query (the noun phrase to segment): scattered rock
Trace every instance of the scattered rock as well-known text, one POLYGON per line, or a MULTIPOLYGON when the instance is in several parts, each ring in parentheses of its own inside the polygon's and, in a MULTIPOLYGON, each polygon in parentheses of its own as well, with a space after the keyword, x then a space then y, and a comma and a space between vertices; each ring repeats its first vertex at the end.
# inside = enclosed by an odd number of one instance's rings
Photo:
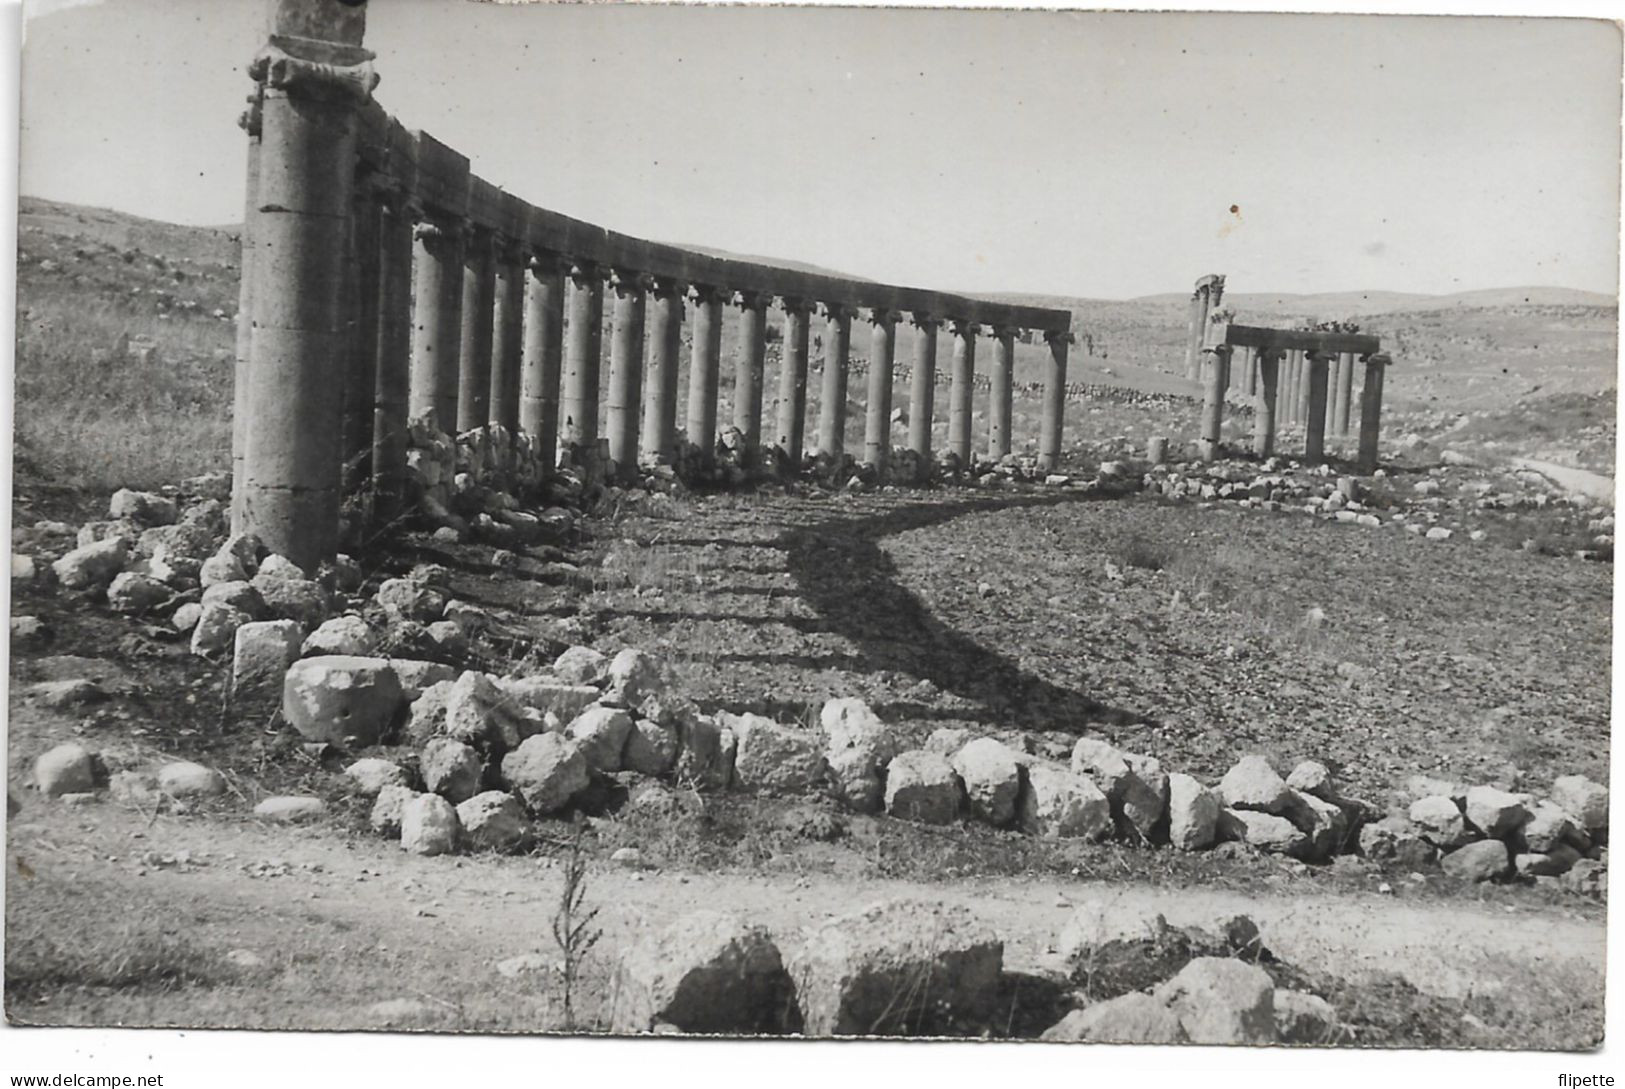
POLYGON ((1509 866, 1509 854, 1506 845, 1499 840, 1487 839, 1467 844, 1444 855, 1440 863, 1446 874, 1466 881, 1481 882, 1490 880, 1505 875, 1509 866))
POLYGON ((430 623, 442 618, 447 601, 446 595, 439 590, 416 580, 398 578, 386 580, 381 584, 374 598, 375 603, 393 617, 430 623))
POLYGON ((588 685, 601 688, 610 680, 610 659, 599 651, 585 646, 572 646, 563 652, 553 663, 552 672, 564 683, 574 685, 588 685))
POLYGON ((419 768, 426 790, 444 797, 454 804, 462 802, 479 793, 484 772, 484 764, 478 751, 468 745, 448 737, 432 738, 424 747, 419 757, 419 768))
MULTIPOLYGON (((333 655, 367 657, 376 654, 377 641, 365 620, 359 616, 347 615, 325 620, 304 640, 300 655, 307 657, 333 655)), ((451 667, 439 666, 449 672, 451 667)), ((422 663, 426 665, 438 665, 435 663, 422 663)))
POLYGON ((1225 774, 1218 786, 1221 801, 1231 810, 1249 810, 1278 815, 1286 812, 1290 799, 1288 786, 1275 771, 1266 758, 1258 754, 1244 757, 1225 774))
POLYGON ((314 819, 323 815, 326 810, 325 804, 320 798, 305 796, 275 796, 261 801, 254 809, 254 815, 262 819, 286 823, 296 823, 314 819))
POLYGON ((1582 857, 1579 851, 1567 844, 1557 844, 1549 852, 1539 853, 1521 853, 1516 855, 1513 860, 1515 870, 1519 875, 1527 877, 1556 877, 1569 872, 1582 857))
POLYGON ((1178 1017, 1161 1002, 1149 994, 1134 992, 1070 1012, 1063 1020, 1044 1032, 1040 1038, 1047 1041, 1085 1042, 1153 1045, 1187 1043, 1188 1039, 1178 1017))
POLYGON ((224 778, 218 771, 196 763, 183 761, 165 764, 157 771, 157 783, 160 790, 173 798, 182 799, 219 796, 227 791, 227 784, 224 778))
POLYGON ((1330 1045, 1343 1042, 1343 1034, 1335 1008, 1325 1000, 1313 994, 1284 988, 1276 988, 1273 1000, 1275 1029, 1278 1042, 1290 1044, 1330 1045))
POLYGON ((735 736, 734 786, 749 791, 789 792, 803 790, 815 785, 822 779, 825 765, 820 739, 807 731, 785 727, 766 717, 752 714, 718 716, 721 721, 735 736))
POLYGON ((284 718, 306 739, 342 745, 366 745, 376 743, 390 731, 405 704, 398 676, 386 659, 335 655, 307 658, 295 662, 285 674, 282 706, 284 718))
POLYGON ((232 684, 234 697, 250 700, 260 700, 280 695, 288 668, 297 660, 304 632, 296 621, 283 619, 242 624, 235 633, 232 684))
POLYGON ((34 783, 46 797, 59 797, 65 794, 93 791, 95 787, 97 763, 94 755, 78 743, 69 742, 55 746, 36 759, 33 768, 34 783))
POLYGON ((647 699, 659 696, 665 687, 658 662, 651 656, 640 650, 629 648, 619 652, 609 664, 607 671, 608 683, 603 697, 606 704, 635 709, 647 699))
POLYGON ((1423 838, 1440 848, 1448 850, 1467 842, 1471 837, 1460 809, 1454 801, 1443 795, 1431 795, 1414 801, 1408 811, 1409 819, 1421 829, 1423 838))
POLYGON ((1169 777, 1169 837, 1171 845, 1182 850, 1191 851, 1207 849, 1216 841, 1221 805, 1217 794, 1192 777, 1181 773, 1171 773, 1169 777))
POLYGON ((1394 861, 1411 870, 1425 869, 1435 864, 1438 857, 1438 848, 1422 836, 1420 828, 1404 816, 1391 816, 1361 827, 1359 842, 1361 854, 1374 861, 1394 861))
POLYGON ((126 519, 145 526, 159 526, 174 523, 179 515, 175 501, 152 492, 140 492, 125 488, 114 492, 109 505, 109 516, 114 519, 126 519))
POLYGON ((1552 800, 1573 816, 1589 834, 1607 830, 1609 792, 1607 788, 1581 775, 1558 777, 1553 783, 1552 800))
POLYGON ((1003 964, 1003 942, 964 907, 894 899, 827 922, 809 934, 803 948, 789 965, 806 1035, 974 1035, 986 1030, 991 1018, 997 1016, 998 984, 1003 964))
POLYGON ((124 571, 114 577, 107 589, 108 606, 115 611, 126 615, 139 616, 157 609, 170 599, 173 591, 166 584, 148 575, 130 571, 124 571))
POLYGON ((825 738, 825 757, 838 798, 858 813, 875 813, 881 808, 885 791, 884 770, 896 751, 895 743, 885 726, 864 701, 854 698, 828 700, 822 709, 820 719, 825 738))
POLYGON ((1006 746, 990 738, 983 738, 967 743, 953 755, 951 762, 953 769, 963 782, 972 816, 997 828, 1005 826, 1014 821, 1021 784, 1021 768, 1014 755, 1006 746))
POLYGON ((613 1032, 647 1033, 663 1022, 689 1033, 780 1033, 796 1031, 799 1020, 794 1002, 794 989, 778 950, 767 930, 730 914, 704 910, 683 915, 664 930, 633 945, 618 966, 613 1032))
POLYGON ((957 820, 964 787, 953 767, 943 756, 921 750, 912 750, 895 756, 887 767, 885 794, 886 812, 896 818, 930 824, 947 824, 957 820))
POLYGON ((192 627, 191 652, 195 655, 207 658, 222 657, 228 648, 234 648, 236 631, 245 624, 253 622, 253 615, 223 602, 206 600, 202 605, 196 621, 192 627))
POLYGON ((501 777, 504 785, 518 793, 531 813, 545 815, 558 811, 589 784, 588 764, 575 743, 557 734, 545 733, 528 738, 501 760, 501 777))
POLYGON ((40 682, 29 687, 28 692, 39 705, 56 710, 63 710, 101 702, 108 699, 108 693, 96 681, 86 678, 71 678, 40 682))
POLYGON ((52 565, 52 569, 61 585, 68 589, 78 590, 106 586, 123 568, 128 557, 129 545, 122 537, 111 537, 73 549, 52 565))
POLYGON ((1529 814, 1523 803, 1527 800, 1526 796, 1512 794, 1490 786, 1476 786, 1468 789, 1465 800, 1465 813, 1467 820, 1487 837, 1504 838, 1518 831, 1529 818, 1529 814))
POLYGON ((623 709, 594 705, 587 708, 566 726, 565 735, 576 743, 590 770, 611 773, 622 770, 623 752, 633 727, 633 718, 623 709))
POLYGON ((457 849, 461 831, 457 809, 447 800, 439 795, 426 793, 414 795, 402 805, 400 821, 400 844, 403 849, 418 855, 431 856, 452 853, 457 849))
POLYGON ((622 756, 626 770, 653 777, 662 776, 670 772, 678 757, 679 743, 677 728, 639 717, 634 720, 632 729, 628 736, 622 756))
POLYGON ((384 788, 391 786, 404 787, 409 782, 406 770, 392 761, 380 758, 370 757, 357 760, 344 769, 344 774, 355 786, 358 793, 368 796, 378 795, 384 788))
POLYGON ((677 781, 701 790, 725 791, 732 781, 736 752, 736 739, 731 731, 712 719, 698 715, 681 719, 678 724, 680 750, 673 774, 677 781))
POLYGON ((485 791, 457 804, 456 813, 463 831, 463 840, 470 849, 508 852, 523 849, 530 841, 533 831, 522 805, 512 794, 501 791, 485 791))
POLYGON ((1195 959, 1153 993, 1177 1017, 1188 1039, 1195 1044, 1267 1044, 1276 1042, 1273 981, 1263 969, 1236 959, 1206 957, 1195 959))
POLYGON ((1047 838, 1080 838, 1099 840, 1109 836, 1113 827, 1109 800, 1089 778, 1058 765, 1035 761, 1027 766, 1027 783, 1018 803, 1018 826, 1026 833, 1047 838))
POLYGON ((381 835, 398 836, 400 832, 402 815, 407 802, 418 796, 419 792, 402 785, 386 785, 380 789, 370 814, 369 823, 373 830, 381 835))
POLYGON ((1287 818, 1259 811, 1225 808, 1219 813, 1218 832, 1222 839, 1238 841, 1262 852, 1301 857, 1307 850, 1308 838, 1287 818))

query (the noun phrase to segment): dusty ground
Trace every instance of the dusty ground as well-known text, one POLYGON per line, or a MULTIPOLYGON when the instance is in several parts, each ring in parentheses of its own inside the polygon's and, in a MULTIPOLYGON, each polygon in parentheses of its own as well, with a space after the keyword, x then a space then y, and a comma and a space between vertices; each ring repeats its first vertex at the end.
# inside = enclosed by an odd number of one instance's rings
MULTIPOLYGON (((828 695, 860 694, 907 737, 958 723, 1019 729, 1054 747, 1087 730, 1160 756, 1167 766, 1214 778, 1241 752, 1331 759, 1346 782, 1380 802, 1399 775, 1419 769, 1472 781, 1501 777, 1542 789, 1556 773, 1602 771, 1606 756, 1609 565, 1280 515, 1153 499, 948 491, 857 496, 771 495, 634 499, 606 508, 567 549, 536 549, 514 577, 495 578, 476 546, 437 550, 421 537, 377 563, 381 573, 427 558, 452 566, 459 595, 489 607, 500 621, 478 651, 488 666, 550 656, 563 641, 653 648, 701 704, 806 720, 828 695), (1328 616, 1317 632, 1300 623, 1312 605, 1328 616)), ((112 702, 65 714, 13 697, 10 782, 49 744, 76 735, 121 767, 148 767, 179 754, 226 771, 236 793, 190 814, 151 813, 109 802, 80 809, 28 800, 8 839, 8 1008, 13 1019, 57 1023, 200 1023, 308 1027, 418 1026, 526 1031, 563 1026, 558 984, 547 972, 506 980, 491 965, 515 954, 546 951, 567 824, 553 821, 536 857, 412 860, 364 831, 366 804, 345 796, 336 763, 311 760, 284 731, 221 703, 222 672, 103 610, 24 590, 14 607, 39 613, 56 630, 55 644, 19 657, 14 684, 87 670, 104 676, 112 702), (332 816, 308 829, 262 829, 245 815, 262 795, 297 790, 328 797, 332 816), (244 948, 266 963, 245 969, 224 958, 244 948)), ((796 819, 808 802, 728 797, 667 817, 608 812, 592 820, 585 839, 604 935, 577 1000, 580 1025, 605 1019, 616 948, 693 906, 732 906, 762 920, 793 950, 801 927, 893 892, 965 902, 998 926, 1016 969, 1040 969, 1071 906, 1099 897, 1154 904, 1175 920, 1225 908, 1252 912, 1283 959, 1316 977, 1368 1044, 1586 1047, 1601 1032, 1602 909, 1556 888, 1480 887, 1363 864, 1315 867, 1264 858, 1224 859, 1115 844, 1048 843, 976 826, 942 830, 858 817, 833 844, 814 840, 796 819), (650 870, 631 874, 606 863, 616 846, 638 846, 650 870)))

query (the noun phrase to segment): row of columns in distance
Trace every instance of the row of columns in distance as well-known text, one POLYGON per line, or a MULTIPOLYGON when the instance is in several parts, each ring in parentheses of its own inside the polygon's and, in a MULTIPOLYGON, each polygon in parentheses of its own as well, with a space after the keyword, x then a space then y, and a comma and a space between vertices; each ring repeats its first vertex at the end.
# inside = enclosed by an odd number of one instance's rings
MULTIPOLYGON (((410 410, 465 431, 491 422, 535 436, 543 451, 589 449, 605 438, 609 457, 629 477, 640 459, 669 463, 676 455, 680 334, 687 299, 694 308, 685 420, 686 439, 711 458, 718 429, 718 395, 724 304, 738 307, 740 354, 736 361, 732 424, 743 434, 747 450, 762 448, 767 295, 599 267, 548 252, 530 254, 479 229, 466 234, 462 254, 452 231, 427 221, 416 228, 416 319, 410 379, 410 410), (602 341, 606 301, 612 306, 608 380, 602 384, 602 341)), ((826 321, 817 453, 834 458, 843 456, 852 319, 861 312, 839 303, 790 297, 779 300, 786 316, 773 445, 798 463, 803 451, 811 317, 816 309, 826 321)), ((891 406, 898 311, 867 309, 860 313, 870 327, 867 410, 863 462, 884 470, 891 450, 891 406)), ((926 460, 932 455, 938 317, 915 313, 909 447, 926 460)), ((953 342, 948 447, 964 464, 971 457, 973 381, 978 324, 949 319, 953 342)), ((1000 457, 1011 452, 1014 328, 991 329, 994 351, 988 454, 1000 457)), ((1051 465, 1058 459, 1069 335, 1052 333, 1039 457, 1051 465)))
MULTIPOLYGON (((1296 386, 1282 382, 1283 358, 1289 351, 1278 348, 1258 348, 1253 351, 1256 367, 1253 452, 1261 458, 1274 455, 1279 406, 1285 391, 1289 403, 1300 403, 1305 432, 1303 459, 1314 463, 1325 462, 1325 437, 1332 412, 1327 407, 1331 363, 1339 355, 1311 350, 1290 352, 1301 357, 1296 386)), ((1225 393, 1229 384, 1233 347, 1226 345, 1204 348, 1205 386, 1199 452, 1203 461, 1214 461, 1219 455, 1225 393)), ((1385 371, 1391 360, 1384 352, 1362 356, 1365 367, 1357 458, 1359 472, 1370 473, 1377 467, 1381 404, 1385 371)), ((1352 388, 1353 356, 1346 356, 1347 363, 1339 372, 1338 389, 1352 388)))
MULTIPOLYGON (((1330 355, 1325 423, 1325 433, 1342 436, 1349 435, 1354 397, 1355 354, 1346 352, 1330 355)), ((1278 423, 1303 423, 1309 414, 1310 386, 1304 350, 1286 350, 1279 364, 1278 423)), ((1248 396, 1257 396, 1259 371, 1258 350, 1248 347, 1235 349, 1242 360, 1242 392, 1248 396)))

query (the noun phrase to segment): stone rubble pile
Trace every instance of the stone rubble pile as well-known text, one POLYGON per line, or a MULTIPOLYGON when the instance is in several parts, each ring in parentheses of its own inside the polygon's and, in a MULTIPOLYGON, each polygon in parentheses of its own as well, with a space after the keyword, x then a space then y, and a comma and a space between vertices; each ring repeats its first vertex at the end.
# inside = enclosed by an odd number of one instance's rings
POLYGON ((1008 1033, 1018 1004, 1032 1003, 1043 1040, 1111 1043, 1257 1045, 1346 1043, 1355 1038, 1330 1003, 1314 994, 1277 985, 1268 968, 1277 962, 1251 919, 1241 915, 1175 928, 1162 915, 1125 913, 1118 904, 1087 903, 1065 924, 1057 941, 1065 966, 1055 979, 1007 971, 1004 942, 965 906, 899 897, 878 902, 803 931, 788 956, 768 929, 729 912, 706 910, 683 915, 663 930, 642 936, 623 953, 617 965, 610 1028, 616 1033, 693 1033, 982 1037, 1008 1033))

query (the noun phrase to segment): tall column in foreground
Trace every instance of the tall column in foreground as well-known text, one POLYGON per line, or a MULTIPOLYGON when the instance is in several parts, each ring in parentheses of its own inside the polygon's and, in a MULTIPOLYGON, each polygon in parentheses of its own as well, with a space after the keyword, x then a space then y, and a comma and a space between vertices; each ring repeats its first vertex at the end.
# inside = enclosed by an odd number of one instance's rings
POLYGON ((948 450, 956 459, 961 470, 967 470, 971 467, 972 448, 974 381, 976 338, 979 327, 976 323, 953 318, 950 322, 950 330, 953 340, 949 405, 948 450))
POLYGON ((847 382, 849 363, 851 309, 840 303, 828 303, 823 306, 827 321, 824 343, 825 358, 821 392, 818 444, 818 454, 840 461, 844 452, 847 382))
POLYGON ((566 333, 560 420, 561 442, 567 458, 585 466, 592 464, 598 436, 602 326, 603 280, 597 266, 578 260, 570 269, 567 297, 568 321, 566 333))
POLYGON ((1365 377, 1362 397, 1358 455, 1358 468, 1363 475, 1374 472, 1377 466, 1380 434, 1380 419, 1385 371, 1392 359, 1385 353, 1378 353, 1365 357, 1365 377))
POLYGON ((310 573, 336 553, 340 499, 340 398, 333 382, 334 361, 344 358, 347 315, 340 313, 346 244, 355 175, 356 108, 368 101, 376 81, 370 54, 362 48, 366 9, 315 0, 282 0, 274 10, 271 39, 252 64, 251 75, 263 88, 255 238, 253 330, 246 396, 248 427, 244 449, 240 508, 242 528, 310 573))
POLYGON ((1073 338, 1069 331, 1046 331, 1045 337, 1049 350, 1043 396, 1038 457, 1038 470, 1049 472, 1057 468, 1060 461, 1066 392, 1069 348, 1073 338))
POLYGON ((233 533, 242 531, 242 504, 245 498, 243 483, 246 477, 244 463, 250 419, 249 378, 252 361, 252 346, 256 249, 255 238, 259 208, 258 185, 261 139, 263 87, 257 84, 238 123, 248 136, 244 227, 241 233, 239 303, 236 326, 232 447, 232 493, 231 526, 233 533))
POLYGON ((511 239, 502 239, 497 250, 493 361, 490 389, 490 420, 506 429, 511 436, 519 429, 523 343, 523 322, 526 254, 521 246, 511 239))
POLYGON ((696 284, 693 288, 695 312, 687 407, 687 441, 699 447, 702 466, 711 466, 715 460, 716 429, 722 323, 721 310, 723 291, 717 287, 696 284))
POLYGON ((495 288, 495 241, 491 230, 474 226, 465 249, 463 265, 459 376, 456 429, 460 433, 484 427, 490 420, 489 401, 491 382, 495 288))
POLYGON ((1304 456, 1306 461, 1315 464, 1324 460, 1324 439, 1327 413, 1328 361, 1326 354, 1317 350, 1306 353, 1308 402, 1306 419, 1304 456))
POLYGON ((644 278, 634 270, 615 270, 611 277, 614 300, 614 320, 609 385, 606 401, 606 434, 609 446, 609 456, 621 481, 629 483, 637 479, 640 398, 643 378, 645 303, 644 278))
POLYGON ((384 190, 381 195, 378 340, 373 399, 371 508, 375 525, 389 525, 402 513, 405 497, 410 369, 413 225, 417 212, 404 187, 384 190))
POLYGON ((799 469, 804 455, 806 398, 809 357, 810 314, 814 304, 809 300, 786 296, 782 301, 786 318, 777 412, 777 445, 792 472, 799 469))
POLYGON ((763 391, 766 344, 766 309, 771 297, 759 292, 746 290, 738 293, 740 312, 740 350, 736 365, 732 424, 744 435, 744 449, 747 462, 753 465, 758 462, 761 443, 763 391))
POLYGON ((1258 377, 1255 400, 1255 419, 1253 439, 1253 451, 1258 457, 1267 458, 1273 455, 1277 424, 1278 384, 1281 350, 1276 348, 1259 348, 1254 351, 1257 363, 1258 377))
POLYGON ((897 313, 887 308, 872 309, 868 319, 871 326, 867 396, 864 462, 883 477, 889 460, 895 338, 897 313))
POLYGON ((551 474, 557 463, 564 318, 565 275, 570 263, 559 254, 543 251, 529 261, 524 303, 525 311, 521 371, 520 428, 532 438, 547 473, 551 474))
POLYGON ((645 459, 663 465, 673 464, 676 451, 676 408, 678 396, 679 362, 684 305, 685 284, 663 276, 653 281, 654 306, 649 325, 649 363, 645 386, 645 403, 642 436, 642 452, 645 459))
POLYGON ((932 431, 935 393, 938 320, 925 312, 914 312, 912 319, 915 329, 909 420, 908 448, 918 456, 920 480, 929 477, 932 470, 932 431))
POLYGON ((1353 400, 1353 383, 1355 364, 1355 357, 1353 353, 1343 353, 1335 395, 1334 426, 1335 433, 1341 437, 1346 437, 1350 431, 1351 408, 1353 400))
POLYGON ((1204 401, 1198 450, 1201 460, 1211 462, 1219 455, 1225 396, 1225 383, 1228 376, 1228 358, 1232 349, 1227 345, 1222 344, 1205 349, 1204 374, 1205 382, 1204 401))
POLYGON ((992 331, 994 339, 994 359, 991 375, 991 397, 990 412, 989 455, 994 461, 1011 453, 1013 398, 1014 330, 1006 326, 995 326, 992 331))

